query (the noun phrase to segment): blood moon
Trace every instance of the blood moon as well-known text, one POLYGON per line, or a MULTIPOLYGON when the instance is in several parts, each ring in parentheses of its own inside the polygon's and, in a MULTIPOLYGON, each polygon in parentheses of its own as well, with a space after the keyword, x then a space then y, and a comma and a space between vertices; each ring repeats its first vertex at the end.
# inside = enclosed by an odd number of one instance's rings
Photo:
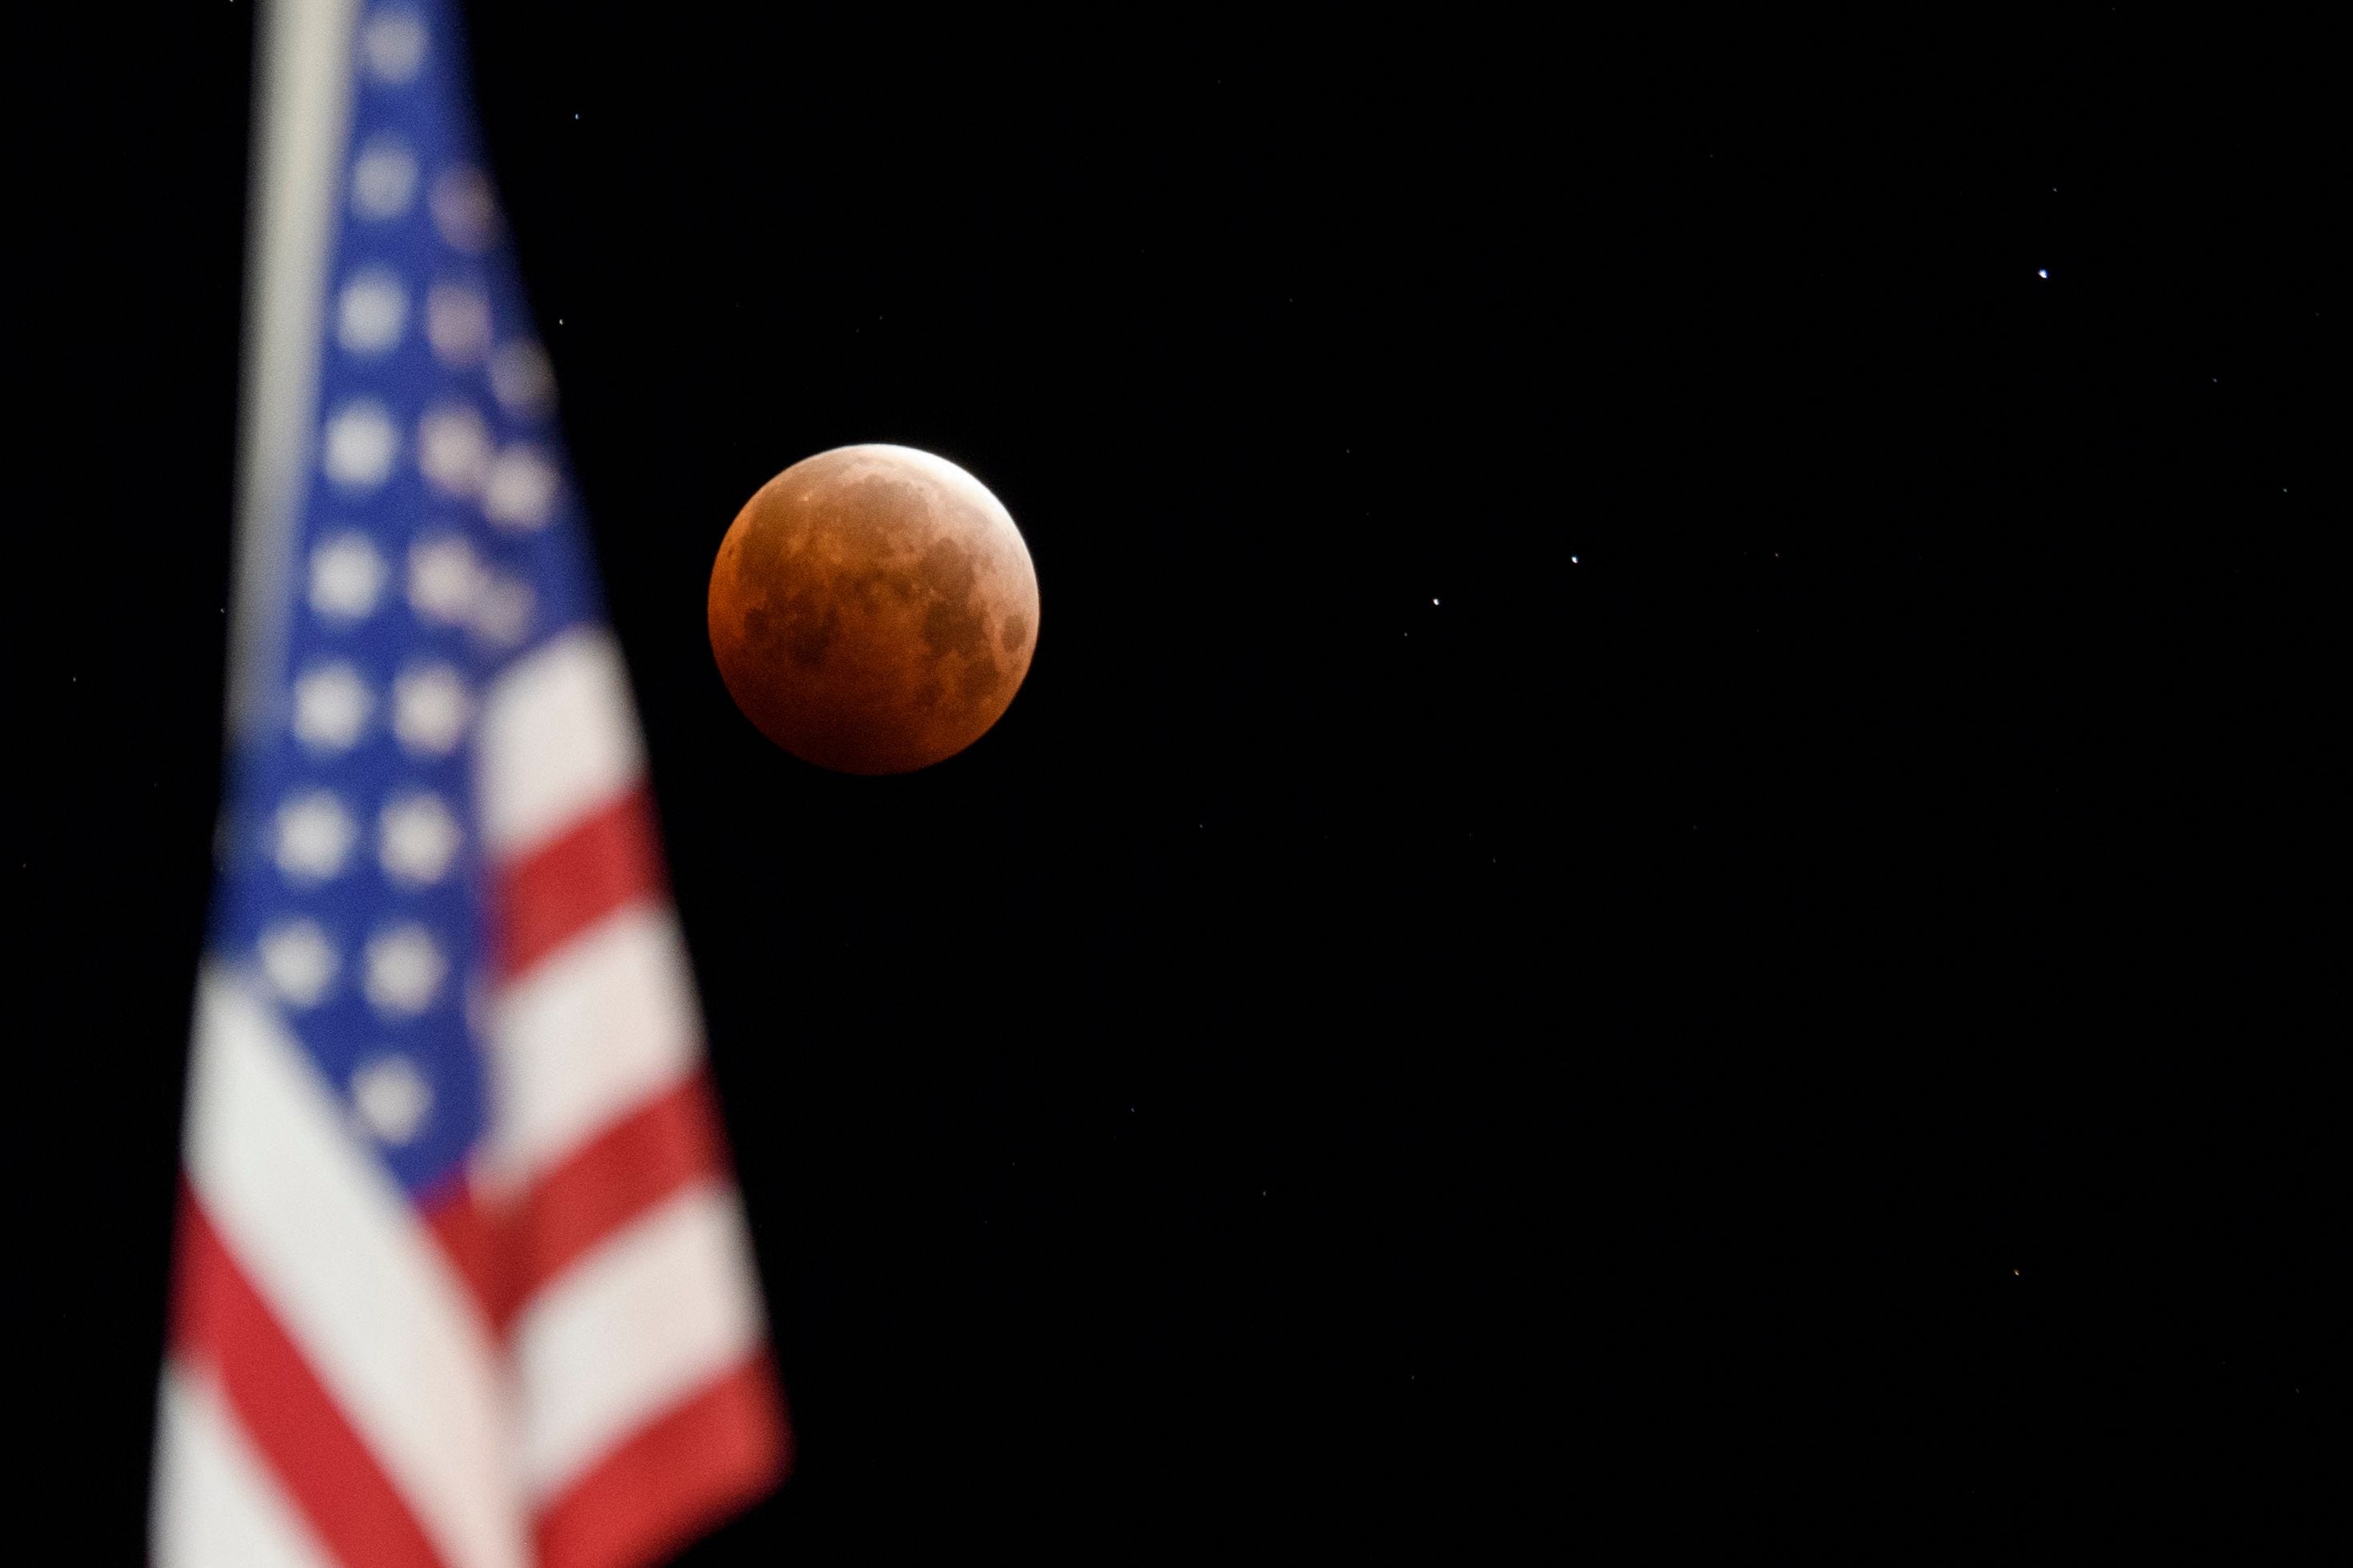
POLYGON ((976 479, 946 459, 905 447, 865 444, 822 452, 794 464, 765 484, 739 512, 720 547, 710 584, 707 623, 719 672, 739 708, 770 740, 799 758, 844 773, 883 774, 917 771, 965 749, 1003 714, 1029 669, 1039 623, 1039 592, 1029 551, 1008 511, 976 479))

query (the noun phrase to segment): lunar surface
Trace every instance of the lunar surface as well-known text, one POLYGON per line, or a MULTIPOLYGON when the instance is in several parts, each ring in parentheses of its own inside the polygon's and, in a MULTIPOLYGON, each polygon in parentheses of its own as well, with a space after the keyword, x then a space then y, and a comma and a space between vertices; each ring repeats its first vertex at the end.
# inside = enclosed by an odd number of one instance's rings
POLYGON ((720 545, 707 601, 710 637, 721 676, 741 710, 768 738, 796 756, 829 769, 857 774, 901 773, 930 765, 969 747, 1001 717, 1028 671, 1039 630, 1039 592, 1028 549, 1008 510, 973 477, 947 460, 909 447, 872 445, 837 448, 795 463, 764 486, 741 510, 720 545))

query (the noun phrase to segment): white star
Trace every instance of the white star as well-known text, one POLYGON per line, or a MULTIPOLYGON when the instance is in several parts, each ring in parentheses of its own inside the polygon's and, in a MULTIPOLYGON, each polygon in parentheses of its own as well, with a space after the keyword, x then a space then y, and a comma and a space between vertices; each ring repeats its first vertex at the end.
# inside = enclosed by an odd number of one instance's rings
POLYGON ((293 918, 275 923, 259 938, 259 948, 264 975, 280 997, 296 1007, 306 1008, 317 1005, 332 984, 339 966, 336 952, 322 929, 312 921, 293 918))
POLYGON ((466 164, 448 169, 435 181, 429 202, 436 226, 445 241, 462 253, 476 254, 486 248, 497 229, 497 211, 488 181, 479 170, 466 164))
POLYGON ((365 534, 348 531, 319 542, 311 553, 309 597, 313 611, 323 618, 343 623, 364 619, 375 609, 387 571, 380 554, 365 534))
POLYGON ((345 403, 326 426, 322 463, 326 475, 339 486, 355 489, 374 489, 387 477, 397 451, 399 437, 387 409, 378 401, 363 398, 345 403))
POLYGON ((489 303, 480 289, 455 284, 436 284, 428 292, 427 309, 427 334, 435 354, 446 365, 460 368, 478 363, 489 348, 493 332, 489 303))
POLYGON ((419 174, 415 157, 405 143, 395 136, 380 135, 368 142, 352 168, 351 198, 354 209, 362 218, 380 221, 396 217, 406 211, 413 199, 419 174))
POLYGON ((283 802, 275 816, 274 858, 282 874, 300 884, 328 880, 342 872, 357 833, 355 826, 341 801, 330 791, 315 790, 283 802))
POLYGON ((518 443, 500 452, 491 470, 483 499, 485 515, 491 522, 512 530, 526 531, 542 528, 553 518, 559 481, 553 464, 536 447, 518 443))
POLYGON ((474 607, 472 625, 478 635, 495 647, 511 647, 520 643, 530 629, 535 600, 531 585, 515 578, 500 576, 487 583, 474 607))
POLYGON ((479 412, 461 405, 446 405, 427 412, 419 422, 417 464, 430 485, 448 494, 471 497, 480 490, 492 458, 490 433, 479 412))
POLYGON ((501 405, 514 414, 542 413, 553 399, 554 379, 547 355, 536 342, 523 339, 502 346, 492 358, 490 372, 492 392, 501 405))
POLYGON ((397 1054, 379 1057, 354 1071, 350 1084, 353 1101, 362 1124, 382 1142, 402 1146, 414 1140, 429 1114, 434 1098, 429 1085, 407 1058, 397 1054))
POLYGON ((373 696, 361 676, 350 663, 338 661, 312 667, 295 681, 293 689, 294 710, 292 725, 295 735, 312 752, 332 753, 347 750, 359 740, 373 709, 373 696))
POLYGON ((446 663, 412 667, 395 681, 393 729, 402 746, 413 755, 446 756, 459 743, 470 717, 470 704, 467 688, 458 672, 446 663))
POLYGON ((424 926, 410 923, 386 929, 370 939, 366 948, 364 986, 368 1001, 382 1014, 395 1017, 413 1016, 431 1006, 448 973, 448 963, 432 935, 424 926))
POLYGON ((397 345, 406 321, 406 298, 398 276, 387 268, 374 266, 358 271, 346 282, 339 299, 337 337, 343 349, 357 356, 375 356, 397 345))
POLYGON ((417 889, 437 882, 448 872, 459 846, 460 833, 456 820, 439 796, 429 794, 415 794, 394 798, 384 806, 379 816, 379 861, 387 877, 397 884, 417 889))
POLYGON ((446 534, 413 544, 409 558, 408 597, 412 607, 420 619, 451 625, 462 624, 469 617, 485 574, 470 544, 460 535, 446 534))
POLYGON ((415 78, 427 50, 427 33, 421 19, 411 10, 389 7, 379 11, 368 23, 362 36, 362 50, 371 75, 378 81, 389 85, 402 85, 415 78))

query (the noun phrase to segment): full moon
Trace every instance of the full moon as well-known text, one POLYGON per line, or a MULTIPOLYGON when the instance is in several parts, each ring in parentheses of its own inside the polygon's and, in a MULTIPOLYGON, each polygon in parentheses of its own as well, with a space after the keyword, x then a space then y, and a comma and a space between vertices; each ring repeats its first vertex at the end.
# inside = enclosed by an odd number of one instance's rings
POLYGON ((970 746, 1001 717, 1029 669, 1040 620, 1037 581, 1026 544, 1005 506, 969 473, 941 458, 904 447, 866 444, 822 452, 794 464, 767 482, 738 513, 720 547, 710 584, 707 624, 718 668, 730 694, 754 726, 787 752, 830 770, 857 774, 904 773, 933 764, 970 746))

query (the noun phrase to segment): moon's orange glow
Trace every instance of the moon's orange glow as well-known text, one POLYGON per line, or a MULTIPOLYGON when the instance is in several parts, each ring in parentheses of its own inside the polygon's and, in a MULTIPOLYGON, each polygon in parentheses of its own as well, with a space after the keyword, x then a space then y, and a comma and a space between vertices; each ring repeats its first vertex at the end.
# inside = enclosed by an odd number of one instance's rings
POLYGON ((904 773, 936 763, 970 746, 1000 718, 1028 672, 1039 629, 1037 581, 1026 544, 1007 510, 973 477, 947 460, 903 447, 871 445, 837 448, 797 462, 761 488, 733 521, 715 560, 707 604, 710 637, 722 677, 740 709, 768 738, 797 757, 832 770, 859 774, 904 773))

